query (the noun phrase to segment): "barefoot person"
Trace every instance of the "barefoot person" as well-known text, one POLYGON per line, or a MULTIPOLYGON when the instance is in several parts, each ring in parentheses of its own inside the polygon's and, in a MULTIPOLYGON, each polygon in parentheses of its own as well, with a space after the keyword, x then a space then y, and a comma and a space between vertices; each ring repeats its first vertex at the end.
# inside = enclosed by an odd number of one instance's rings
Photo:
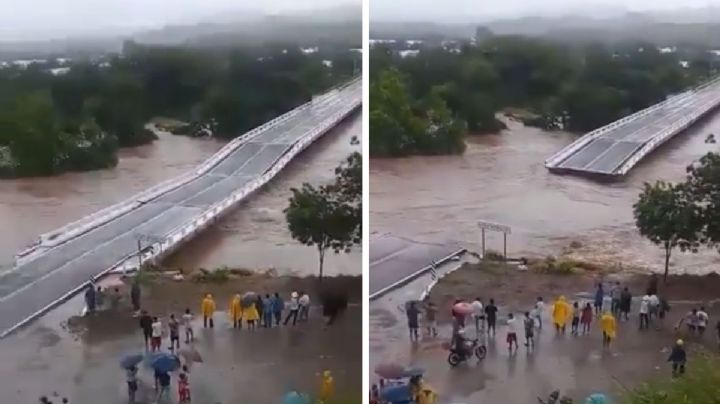
POLYGON ((407 318, 410 337, 411 341, 418 341, 419 337, 418 332, 418 319, 419 311, 416 306, 416 302, 411 302, 406 312, 407 318))
POLYGON ((590 327, 592 322, 593 316, 593 309, 590 303, 586 303, 586 304, 582 311, 580 321, 582 325, 582 333, 585 335, 590 333, 590 327))
POLYGON ((524 325, 525 335, 526 340, 525 345, 529 349, 534 349, 534 336, 535 320, 531 316, 531 312, 526 312, 523 324, 524 325))
POLYGON ((670 354, 667 361, 672 363, 672 376, 676 377, 684 374, 687 357, 686 352, 684 348, 684 343, 682 339, 678 339, 670 354))
POLYGON ((517 321, 514 317, 513 313, 509 313, 507 323, 507 336, 506 340, 508 344, 508 350, 511 355, 513 351, 513 344, 516 352, 518 348, 517 331, 518 326, 517 321))

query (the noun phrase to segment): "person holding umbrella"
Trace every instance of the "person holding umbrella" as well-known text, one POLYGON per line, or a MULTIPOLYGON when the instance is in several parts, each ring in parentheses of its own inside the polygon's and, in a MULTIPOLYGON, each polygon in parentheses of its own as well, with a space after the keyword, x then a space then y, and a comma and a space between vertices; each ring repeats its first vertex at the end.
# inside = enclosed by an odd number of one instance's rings
POLYGON ((216 309, 215 303, 211 294, 207 294, 203 300, 201 306, 201 311, 203 316, 204 324, 204 328, 211 327, 209 328, 214 328, 213 314, 216 309))
POLYGON ((120 362, 120 366, 126 371, 126 378, 128 389, 128 398, 130 404, 135 404, 136 393, 138 389, 137 376, 138 371, 137 364, 143 360, 143 354, 131 354, 131 355, 124 356, 120 362))

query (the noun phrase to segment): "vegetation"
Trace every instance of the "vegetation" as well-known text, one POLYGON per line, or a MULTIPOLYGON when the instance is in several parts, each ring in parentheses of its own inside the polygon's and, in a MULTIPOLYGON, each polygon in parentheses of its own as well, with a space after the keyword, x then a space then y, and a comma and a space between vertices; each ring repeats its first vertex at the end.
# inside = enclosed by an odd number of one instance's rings
POLYGON ((664 53, 648 43, 572 46, 559 43, 521 37, 493 37, 476 46, 460 43, 456 46, 419 46, 417 55, 404 57, 390 46, 378 45, 371 50, 370 95, 370 151, 373 156, 461 153, 464 149, 464 132, 475 133, 497 132, 504 127, 495 116, 509 107, 528 111, 526 123, 548 129, 563 129, 578 132, 586 132, 647 107, 706 79, 715 73, 714 64, 699 56, 688 61, 687 67, 682 66, 680 53, 664 53))
POLYGON ((362 234, 362 156, 356 152, 349 157, 344 164, 336 169, 336 177, 334 183, 318 187, 305 183, 299 189, 292 188, 293 194, 289 201, 289 205, 285 210, 286 220, 293 238, 306 245, 317 247, 319 259, 319 279, 322 280, 325 255, 329 248, 336 253, 343 251, 348 253, 353 246, 360 243, 362 234))
POLYGON ((143 47, 130 42, 125 45, 122 55, 103 61, 79 61, 70 66, 70 70, 62 74, 54 74, 49 70, 55 62, 0 69, 0 175, 9 176, 49 175, 70 170, 88 170, 113 166, 117 161, 116 152, 119 147, 133 146, 151 142, 156 136, 143 127, 152 116, 165 116, 191 123, 190 127, 208 127, 214 136, 233 138, 309 100, 311 96, 351 77, 359 63, 359 53, 335 48, 314 52, 303 52, 298 46, 268 46, 263 48, 221 49, 197 49, 177 47, 143 47))
POLYGON ((691 404, 712 404, 717 403, 720 396, 720 363, 717 358, 706 355, 699 355, 693 357, 686 373, 681 377, 674 379, 670 382, 666 380, 660 380, 644 384, 631 390, 624 398, 623 403, 630 404, 674 404, 678 403, 691 404))
POLYGON ((689 166, 686 180, 678 185, 661 182, 646 185, 634 207, 636 225, 641 234, 657 245, 661 246, 665 253, 665 280, 667 280, 669 269, 669 262, 672 250, 677 247, 684 251, 697 252, 701 245, 718 248, 720 238, 720 154, 708 153, 695 164, 689 166))

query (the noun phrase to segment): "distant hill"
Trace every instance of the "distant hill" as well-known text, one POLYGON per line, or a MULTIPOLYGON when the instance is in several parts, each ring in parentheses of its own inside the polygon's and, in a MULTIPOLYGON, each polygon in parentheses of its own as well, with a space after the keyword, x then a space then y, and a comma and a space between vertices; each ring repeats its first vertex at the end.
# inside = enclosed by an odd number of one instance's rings
POLYGON ((316 44, 320 42, 352 44, 359 47, 362 42, 361 6, 346 5, 332 8, 304 11, 278 15, 266 15, 256 12, 246 12, 207 19, 196 24, 173 25, 151 30, 121 35, 87 38, 74 38, 27 42, 0 42, 0 60, 54 56, 93 55, 121 51, 123 43, 128 40, 143 44, 165 45, 220 46, 271 43, 279 43, 316 44))

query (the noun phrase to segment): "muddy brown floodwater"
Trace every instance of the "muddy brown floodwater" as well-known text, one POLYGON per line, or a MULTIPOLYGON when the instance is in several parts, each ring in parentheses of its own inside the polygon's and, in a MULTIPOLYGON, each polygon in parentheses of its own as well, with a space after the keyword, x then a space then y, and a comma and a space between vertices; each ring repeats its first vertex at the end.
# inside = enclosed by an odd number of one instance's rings
MULTIPOLYGON (((14 254, 41 234, 127 198, 153 185, 192 169, 222 147, 224 143, 215 140, 190 138, 163 134, 153 144, 120 151, 118 166, 112 169, 62 175, 54 177, 11 180, 0 180, 0 222, 3 230, 0 234, 0 268, 11 264, 14 254)), ((300 186, 302 182, 320 183, 332 180, 334 168, 351 152, 360 149, 360 145, 350 145, 352 136, 361 136, 361 118, 358 114, 322 138, 291 163, 280 175, 237 210, 200 235, 169 260, 170 265, 185 267, 196 266, 211 268, 223 265, 250 268, 275 268, 281 273, 314 274, 317 270, 316 250, 296 244, 287 232, 282 211, 290 194, 290 187, 300 186)), ((361 270, 360 249, 349 254, 333 255, 326 260, 327 273, 359 274, 361 270)))
MULTIPOLYGON (((480 233, 476 221, 483 220, 512 226, 508 249, 510 254, 545 255, 559 253, 574 241, 580 241, 583 258, 642 268, 660 268, 663 264, 663 252, 639 235, 634 225, 632 209, 644 182, 659 180, 682 181, 687 165, 709 151, 717 151, 718 145, 704 143, 707 133, 720 131, 720 115, 715 114, 669 142, 635 167, 625 179, 612 183, 603 183, 583 178, 550 174, 543 165, 544 160, 575 139, 574 135, 561 132, 548 132, 511 121, 508 129, 497 135, 470 136, 465 154, 456 156, 414 157, 398 159, 372 159, 370 163, 370 220, 373 233, 390 233, 422 242, 460 242, 473 251, 479 251, 480 233)), ((707 250, 693 255, 676 252, 671 262, 675 269, 691 273, 702 273, 716 270, 720 257, 716 252, 707 250)), ((487 234, 487 248, 502 250, 501 236, 487 234)))

